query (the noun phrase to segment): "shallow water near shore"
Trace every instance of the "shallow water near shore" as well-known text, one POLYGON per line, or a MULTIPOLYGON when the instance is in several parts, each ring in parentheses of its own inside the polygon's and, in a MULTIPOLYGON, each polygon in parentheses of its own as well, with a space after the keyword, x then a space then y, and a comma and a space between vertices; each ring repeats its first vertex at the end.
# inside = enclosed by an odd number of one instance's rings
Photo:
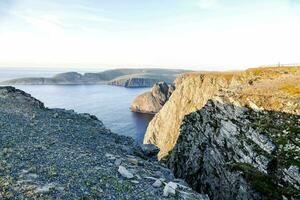
POLYGON ((122 87, 103 85, 64 85, 60 86, 56 85, 24 85, 20 86, 14 86, 30 94, 44 103, 46 107, 53 108, 59 108, 72 109, 80 113, 89 113, 98 117, 104 124, 107 128, 111 129, 115 133, 132 137, 136 140, 137 143, 142 143, 145 132, 149 122, 154 117, 151 115, 131 112, 129 108, 132 101, 136 96, 150 89, 148 88, 144 88, 130 89, 122 87))

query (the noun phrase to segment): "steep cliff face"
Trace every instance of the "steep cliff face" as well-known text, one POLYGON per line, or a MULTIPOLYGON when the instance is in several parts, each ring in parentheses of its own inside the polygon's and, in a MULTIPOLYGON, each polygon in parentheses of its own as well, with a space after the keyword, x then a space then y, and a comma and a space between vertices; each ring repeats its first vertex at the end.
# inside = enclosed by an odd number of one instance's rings
POLYGON ((178 177, 185 178, 197 191, 205 191, 213 199, 269 199, 300 198, 300 102, 300 76, 284 76, 277 79, 260 81, 253 85, 248 85, 231 90, 222 91, 206 103, 203 108, 186 116, 183 121, 177 143, 167 161, 168 165, 178 177), (289 90, 286 85, 290 85, 289 90))
MULTIPOLYGON (((220 89, 225 89, 234 88, 241 85, 247 85, 252 86, 264 80, 275 79, 284 84, 284 76, 289 80, 289 77, 294 75, 299 77, 300 73, 300 67, 283 67, 281 68, 255 68, 240 72, 224 73, 189 73, 179 76, 176 80, 176 89, 169 100, 156 115, 149 125, 144 139, 144 143, 155 143, 160 149, 159 158, 162 158, 167 155, 172 150, 176 143, 179 133, 179 128, 185 115, 186 115, 202 108, 208 100, 218 93, 220 89)), ((293 83, 280 86, 291 93, 297 92, 297 88, 293 88, 293 83)), ((263 89, 263 91, 272 95, 272 90, 263 89)), ((257 85, 256 89, 262 86, 257 85)), ((282 105, 280 106, 284 107, 287 105, 282 105)), ((275 102, 272 104, 279 104, 275 102)))
POLYGON ((131 109, 133 112, 152 113, 157 113, 167 101, 171 95, 175 88, 173 85, 168 85, 167 83, 163 82, 158 82, 160 83, 155 83, 150 92, 146 92, 140 95, 135 98, 131 105, 131 109))
POLYGON ((171 97, 163 107, 156 115, 149 125, 144 139, 144 143, 153 143, 157 145, 160 149, 159 157, 161 158, 167 155, 170 150, 172 150, 177 140, 179 133, 179 128, 183 118, 187 114, 195 111, 203 107, 207 100, 217 93, 220 88, 226 88, 230 86, 235 84, 236 80, 234 73, 226 74, 222 75, 218 74, 191 74, 186 77, 180 77, 180 84, 176 83, 176 88, 171 97))

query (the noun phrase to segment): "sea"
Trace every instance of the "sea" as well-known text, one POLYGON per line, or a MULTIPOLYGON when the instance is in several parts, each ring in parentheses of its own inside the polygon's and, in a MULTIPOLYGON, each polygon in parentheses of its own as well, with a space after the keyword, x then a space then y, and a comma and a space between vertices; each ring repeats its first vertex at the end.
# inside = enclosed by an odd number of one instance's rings
MULTIPOLYGON (((58 108, 71 109, 79 113, 87 113, 95 115, 98 119, 102 121, 107 128, 118 134, 133 137, 138 144, 142 143, 146 129, 153 116, 149 114, 135 113, 130 111, 130 105, 136 96, 150 90, 150 88, 129 88, 105 85, 17 85, 15 87, 24 91, 30 94, 44 103, 46 107, 53 108, 58 108)), ((95 71, 96 70, 64 69, 59 69, 19 68, 0 68, 0 81, 2 81, 16 78, 31 77, 50 77, 58 73, 70 71, 76 71, 80 73, 89 72, 99 72, 105 70, 103 69, 95 71)))

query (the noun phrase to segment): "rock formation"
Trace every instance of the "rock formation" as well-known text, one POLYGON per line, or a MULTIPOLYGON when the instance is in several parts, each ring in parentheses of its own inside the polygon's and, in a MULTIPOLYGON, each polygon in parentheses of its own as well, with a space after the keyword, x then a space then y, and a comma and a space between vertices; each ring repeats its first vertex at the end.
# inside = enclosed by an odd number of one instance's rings
POLYGON ((179 79, 180 83, 170 99, 155 117, 156 121, 152 121, 147 133, 151 130, 157 131, 146 137, 149 142, 153 142, 159 146, 168 166, 172 169, 176 176, 184 179, 191 184, 195 190, 207 193, 211 199, 300 199, 300 194, 300 107, 300 67, 291 68, 251 69, 244 72, 236 72, 229 76, 222 74, 193 74, 185 75, 179 79), (181 118, 172 114, 185 115, 182 113, 188 111, 187 107, 191 110, 196 109, 181 118), (169 122, 164 127, 163 120, 169 122), (181 126, 176 133, 176 125, 181 126), (188 99, 180 98, 187 96, 188 99))
POLYGON ((228 87, 233 83, 232 79, 233 75, 227 75, 225 76, 217 74, 191 74, 188 79, 184 78, 183 79, 181 84, 176 84, 176 88, 171 97, 162 108, 155 116, 152 120, 149 125, 144 139, 144 143, 151 143, 155 144, 160 148, 160 152, 159 157, 161 158, 167 155, 169 151, 173 148, 177 140, 179 132, 179 128, 182 120, 185 115, 201 108, 207 101, 210 98, 217 93, 220 88, 224 88, 228 87))
POLYGON ((158 82, 160 83, 155 83, 150 92, 146 92, 140 95, 135 98, 131 105, 131 109, 133 112, 152 113, 157 113, 167 101, 171 95, 174 90, 175 87, 172 85, 169 86, 167 83, 163 82, 158 82))
POLYGON ((160 111, 158 112, 150 123, 145 134, 144 143, 152 143, 157 145, 160 149, 159 158, 162 158, 167 155, 172 150, 176 143, 179 135, 179 129, 184 116, 200 109, 205 105, 208 100, 218 93, 220 89, 233 88, 242 85, 250 85, 261 80, 278 78, 278 80, 285 76, 288 77, 294 75, 299 76, 300 72, 299 67, 286 67, 284 68, 256 68, 247 70, 243 72, 227 72, 219 73, 215 72, 205 73, 188 73, 178 77, 175 81, 176 85, 176 89, 170 98, 160 111))
POLYGON ((168 165, 174 172, 177 177, 185 178, 197 191, 206 192, 213 199, 265 199, 300 198, 300 92, 294 96, 282 90, 284 84, 291 83, 300 86, 300 77, 289 78, 279 84, 277 80, 263 81, 252 86, 222 92, 207 102, 203 108, 186 116, 182 123, 178 140, 167 161, 168 165))
POLYGON ((148 160, 146 156, 157 152, 156 148, 152 145, 137 147, 132 139, 124 136, 116 135, 104 127, 103 123, 94 116, 87 114, 78 114, 73 111, 61 109, 47 109, 41 102, 22 91, 11 87, 0 87, 0 199, 124 199, 131 199, 135 200, 146 199, 198 199, 207 200, 207 196, 192 191, 183 180, 175 179, 171 171, 155 161, 148 160), (175 190, 165 192, 164 186, 170 183, 177 186, 175 190), (154 184, 158 179, 163 183, 159 186, 154 184), (140 153, 143 157, 138 156, 140 153))
POLYGON ((160 80, 148 78, 120 78, 113 80, 107 83, 110 85, 122 86, 128 88, 134 88, 149 87, 153 86, 156 82, 159 82, 160 80))

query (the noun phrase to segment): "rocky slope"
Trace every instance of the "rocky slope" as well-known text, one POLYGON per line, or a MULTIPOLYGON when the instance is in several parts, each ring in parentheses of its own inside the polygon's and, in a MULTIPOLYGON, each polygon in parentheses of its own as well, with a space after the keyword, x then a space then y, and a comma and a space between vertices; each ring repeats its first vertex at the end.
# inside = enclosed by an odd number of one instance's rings
POLYGON ((283 76, 283 77, 271 80, 265 80, 235 89, 223 91, 208 101, 203 108, 186 116, 182 123, 178 140, 167 161, 168 165, 174 172, 177 177, 185 178, 196 190, 208 193, 211 199, 300 199, 300 193, 300 80, 299 76, 283 76), (287 83, 290 87, 287 91, 287 83))
MULTIPOLYGON (((152 143, 157 145, 160 149, 159 158, 166 157, 176 144, 179 134, 179 129, 185 115, 192 113, 202 108, 206 103, 210 99, 219 92, 220 89, 233 88, 240 85, 251 85, 256 82, 269 79, 279 79, 279 77, 300 76, 300 67, 285 67, 283 68, 256 68, 238 72, 226 72, 220 73, 214 72, 188 73, 181 76, 176 79, 176 89, 170 98, 160 111, 156 115, 149 125, 144 139, 144 143, 152 143)), ((286 89, 289 90, 288 84, 286 89)))
POLYGON ((175 88, 174 84, 169 86, 167 83, 163 82, 157 82, 159 83, 155 83, 150 92, 146 92, 140 95, 135 98, 131 105, 131 110, 134 112, 150 113, 152 114, 157 113, 168 100, 175 88))
POLYGON ((16 79, 5 81, 0 83, 2 85, 54 85, 77 84, 105 84, 121 86, 128 87, 152 87, 155 83, 160 81, 164 81, 168 83, 172 83, 178 74, 182 73, 187 72, 186 70, 164 69, 117 69, 113 70, 109 70, 98 73, 88 73, 82 74, 75 72, 70 72, 58 74, 50 78, 34 77, 16 79))
POLYGON ((175 179, 170 170, 148 157, 158 152, 151 146, 136 147, 132 139, 114 134, 103 126, 102 122, 95 117, 88 114, 78 114, 72 111, 60 109, 46 109, 42 103, 24 92, 11 87, 0 87, 0 199, 178 199, 206 199, 206 196, 193 192, 181 179, 175 179))

